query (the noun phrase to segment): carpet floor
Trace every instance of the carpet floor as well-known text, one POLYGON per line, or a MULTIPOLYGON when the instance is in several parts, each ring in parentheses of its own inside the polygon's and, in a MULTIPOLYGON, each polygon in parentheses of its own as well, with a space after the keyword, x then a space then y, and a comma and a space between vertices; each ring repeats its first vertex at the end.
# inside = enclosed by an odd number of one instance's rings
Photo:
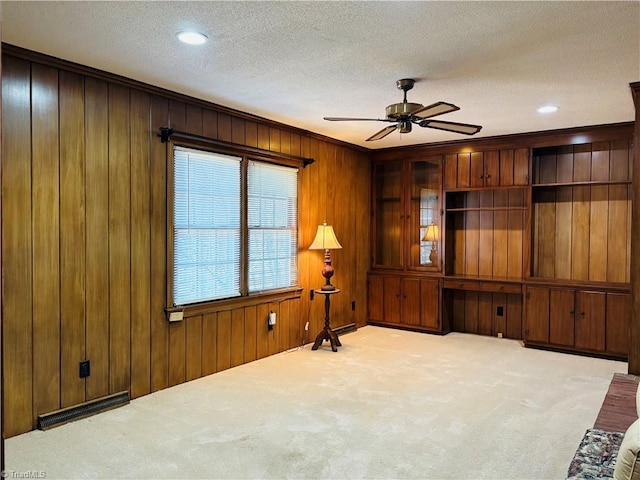
POLYGON ((36 431, 8 439, 5 446, 8 472, 44 472, 47 478, 98 478, 186 478, 265 479, 269 478, 482 479, 563 479, 585 431, 593 425, 614 373, 626 373, 627 363, 523 348, 519 341, 456 333, 438 336, 368 326, 341 337, 342 346, 336 354, 325 344, 319 351, 311 351, 309 345, 133 400, 129 405, 44 432, 36 431))

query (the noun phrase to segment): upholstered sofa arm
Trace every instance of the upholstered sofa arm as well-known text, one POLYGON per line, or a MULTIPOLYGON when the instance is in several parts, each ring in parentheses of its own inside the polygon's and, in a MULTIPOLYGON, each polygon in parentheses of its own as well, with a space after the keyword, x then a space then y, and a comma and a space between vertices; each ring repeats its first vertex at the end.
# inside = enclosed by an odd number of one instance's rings
MULTIPOLYGON (((626 431, 618 452, 614 472, 614 480, 640 480, 640 419, 635 420, 626 431)), ((640 385, 636 392, 636 412, 640 417, 640 385)))
POLYGON ((618 452, 614 470, 614 480, 640 480, 640 463, 639 459, 640 451, 640 420, 636 420, 626 431, 618 452))

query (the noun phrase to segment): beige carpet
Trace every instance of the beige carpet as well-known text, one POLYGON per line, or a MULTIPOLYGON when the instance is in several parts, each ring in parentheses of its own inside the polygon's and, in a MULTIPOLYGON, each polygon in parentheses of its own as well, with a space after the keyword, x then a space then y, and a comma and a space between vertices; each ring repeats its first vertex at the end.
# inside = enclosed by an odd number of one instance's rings
POLYGON ((277 478, 562 479, 586 429, 592 427, 614 372, 626 372, 626 363, 527 349, 516 341, 456 333, 441 337, 369 326, 341 337, 343 345, 336 354, 326 346, 316 352, 307 347, 287 352, 134 400, 127 406, 44 432, 36 431, 6 441, 6 459, 9 472, 46 472, 46 478, 189 478, 277 478))

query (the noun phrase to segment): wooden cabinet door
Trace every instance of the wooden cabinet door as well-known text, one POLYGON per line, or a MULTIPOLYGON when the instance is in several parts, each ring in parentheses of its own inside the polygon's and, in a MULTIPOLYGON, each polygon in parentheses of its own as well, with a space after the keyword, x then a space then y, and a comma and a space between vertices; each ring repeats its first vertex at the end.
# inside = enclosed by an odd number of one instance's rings
POLYGON ((553 344, 565 346, 573 346, 575 333, 575 294, 574 290, 555 289, 551 289, 550 294, 550 326, 549 341, 553 344))
POLYGON ((472 152, 470 155, 470 187, 480 187, 484 186, 484 181, 485 177, 483 156, 483 152, 472 152))
POLYGON ((380 164, 375 164, 373 174, 373 222, 374 228, 372 242, 373 264, 388 267, 402 267, 402 233, 404 221, 404 211, 403 198, 404 194, 403 171, 403 162, 396 161, 380 164))
POLYGON ((457 187, 457 157, 456 153, 451 155, 446 155, 444 159, 444 182, 443 184, 445 189, 453 189, 457 187))
POLYGON ((377 276, 371 276, 369 279, 368 306, 369 310, 369 319, 373 321, 383 321, 383 297, 384 293, 383 282, 383 277, 377 276))
POLYGON ((577 294, 576 309, 575 332, 575 344, 576 348, 586 349, 600 351, 605 351, 605 326, 606 304, 606 292, 595 292, 579 291, 577 294))
POLYGON ((401 285, 400 278, 397 276, 387 276, 383 278, 383 286, 384 290, 383 301, 383 321, 393 323, 400 323, 400 318, 401 312, 400 308, 401 285))
POLYGON ((549 288, 543 287, 527 287, 525 306, 525 319, 526 323, 525 334, 525 340, 536 342, 549 343, 549 288))
POLYGON ((490 187, 499 185, 500 175, 500 166, 499 151, 490 151, 484 153, 484 187, 490 187))
POLYGON ((629 294, 608 293, 606 301, 606 353, 628 356, 629 326, 630 322, 631 302, 631 298, 629 294))
POLYGON ((440 326, 440 310, 439 306, 440 292, 439 281, 435 279, 420 279, 421 312, 420 321, 422 326, 430 328, 430 329, 439 330, 440 326))
POLYGON ((513 185, 527 185, 529 182, 529 150, 526 148, 515 149, 514 156, 514 172, 513 179, 514 177, 513 185))
POLYGON ((419 278, 406 278, 401 280, 402 286, 402 310, 401 323, 409 325, 420 325, 421 301, 421 287, 419 278))
POLYGON ((500 150, 500 185, 505 186, 523 186, 528 184, 529 178, 529 151, 528 148, 500 150))
POLYGON ((462 153, 457 155, 457 188, 465 188, 470 186, 470 153, 462 153))

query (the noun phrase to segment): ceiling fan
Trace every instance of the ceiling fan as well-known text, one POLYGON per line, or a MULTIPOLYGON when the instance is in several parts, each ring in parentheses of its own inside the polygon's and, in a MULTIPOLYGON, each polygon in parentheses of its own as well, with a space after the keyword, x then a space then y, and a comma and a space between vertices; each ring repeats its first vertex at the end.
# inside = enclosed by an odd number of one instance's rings
POLYGON ((413 88, 415 79, 401 79, 396 82, 397 88, 404 92, 404 99, 402 103, 392 104, 386 107, 386 118, 382 119, 342 117, 323 117, 328 121, 378 121, 395 123, 386 127, 365 140, 368 141, 380 140, 397 129, 402 133, 408 133, 412 131, 412 124, 416 124, 422 127, 438 129, 463 134, 472 135, 480 131, 482 127, 477 125, 436 120, 430 118, 443 114, 459 110, 458 106, 444 102, 437 102, 426 107, 421 104, 407 102, 407 92, 413 88))

